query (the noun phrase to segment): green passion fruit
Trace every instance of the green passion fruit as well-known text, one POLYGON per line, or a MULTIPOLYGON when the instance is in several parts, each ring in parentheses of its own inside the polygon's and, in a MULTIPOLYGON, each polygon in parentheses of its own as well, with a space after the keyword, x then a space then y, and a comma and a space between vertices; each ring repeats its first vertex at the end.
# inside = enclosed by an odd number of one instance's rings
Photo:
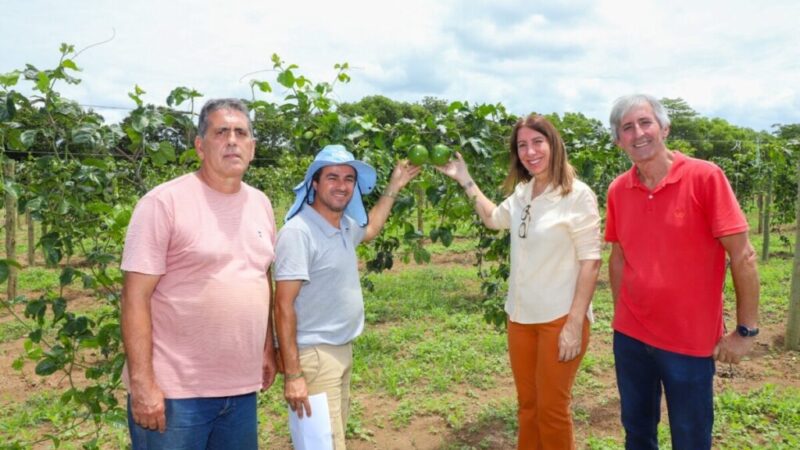
POLYGON ((431 163, 437 166, 442 166, 448 163, 452 155, 451 149, 447 146, 443 144, 436 144, 432 149, 430 155, 430 159, 431 163))
POLYGON ((429 155, 426 147, 420 144, 417 144, 412 147, 408 153, 408 156, 410 163, 416 166, 421 166, 425 164, 428 160, 429 155))

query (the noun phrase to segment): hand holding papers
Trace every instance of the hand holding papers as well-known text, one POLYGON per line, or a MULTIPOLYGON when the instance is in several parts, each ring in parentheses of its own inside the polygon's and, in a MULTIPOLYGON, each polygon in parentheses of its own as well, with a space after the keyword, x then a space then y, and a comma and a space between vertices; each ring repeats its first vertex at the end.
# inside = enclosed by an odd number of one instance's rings
POLYGON ((289 424, 293 445, 295 450, 333 450, 333 443, 329 412, 327 401, 327 397, 325 393, 307 396, 313 413, 301 419, 297 414, 289 408, 289 424))

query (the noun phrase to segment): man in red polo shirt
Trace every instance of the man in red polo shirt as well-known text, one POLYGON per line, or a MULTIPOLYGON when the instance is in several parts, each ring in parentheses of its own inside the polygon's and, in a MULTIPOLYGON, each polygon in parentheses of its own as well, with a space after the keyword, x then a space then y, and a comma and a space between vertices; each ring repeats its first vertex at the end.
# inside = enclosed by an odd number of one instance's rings
POLYGON ((667 399, 673 449, 710 449, 713 420, 713 378, 716 361, 737 363, 751 348, 757 333, 759 286, 755 252, 749 241, 746 219, 722 170, 711 162, 694 159, 668 149, 664 143, 669 131, 669 117, 659 101, 648 95, 631 95, 616 100, 610 116, 611 131, 616 144, 626 152, 634 165, 609 185, 605 239, 613 245, 609 263, 609 275, 615 307, 613 324, 615 365, 621 402, 621 414, 628 449, 658 449, 657 434, 662 388, 667 399), (722 293, 726 270, 726 254, 729 258, 736 295, 737 328, 725 335, 722 293))

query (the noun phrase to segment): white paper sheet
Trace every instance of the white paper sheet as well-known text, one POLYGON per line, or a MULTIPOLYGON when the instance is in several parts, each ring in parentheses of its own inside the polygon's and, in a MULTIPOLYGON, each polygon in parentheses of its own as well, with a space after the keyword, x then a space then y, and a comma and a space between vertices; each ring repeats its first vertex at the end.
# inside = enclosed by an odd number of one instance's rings
POLYGON ((333 450, 333 443, 331 426, 326 393, 308 396, 312 413, 310 417, 304 415, 303 419, 298 418, 297 413, 289 408, 289 426, 293 445, 295 450, 333 450))

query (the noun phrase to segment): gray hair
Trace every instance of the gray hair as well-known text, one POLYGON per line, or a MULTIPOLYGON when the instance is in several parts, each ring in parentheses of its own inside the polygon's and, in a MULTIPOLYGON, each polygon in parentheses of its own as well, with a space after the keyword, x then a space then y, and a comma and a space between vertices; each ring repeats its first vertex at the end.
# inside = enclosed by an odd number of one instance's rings
POLYGON ((248 107, 240 100, 231 98, 224 98, 220 99, 212 99, 207 101, 202 108, 199 115, 198 124, 198 136, 204 137, 208 127, 208 116, 215 111, 223 109, 238 111, 244 114, 247 119, 249 131, 252 137, 254 135, 253 128, 248 107))
POLYGON ((611 111, 609 119, 611 130, 611 134, 614 141, 619 139, 618 129, 624 116, 630 112, 633 108, 647 104, 650 105, 657 121, 662 129, 669 127, 671 122, 668 113, 659 100, 652 96, 645 94, 633 94, 620 97, 615 101, 611 111))

